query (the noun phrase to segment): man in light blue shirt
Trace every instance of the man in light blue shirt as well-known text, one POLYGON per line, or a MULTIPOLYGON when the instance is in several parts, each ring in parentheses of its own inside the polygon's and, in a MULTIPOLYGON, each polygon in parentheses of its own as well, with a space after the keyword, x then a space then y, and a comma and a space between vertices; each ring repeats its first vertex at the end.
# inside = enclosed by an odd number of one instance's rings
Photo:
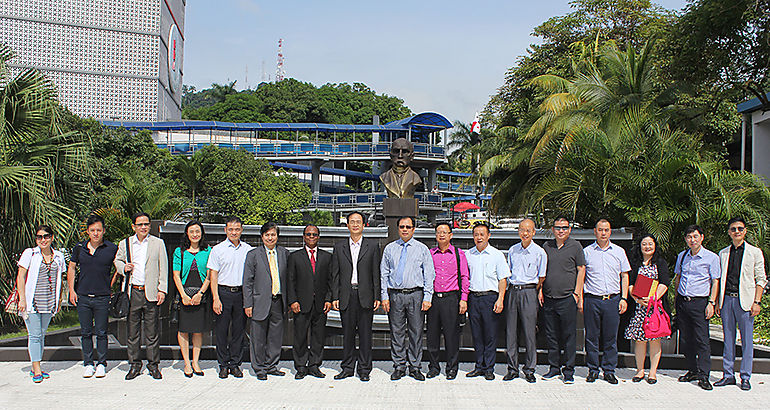
POLYGON ((599 376, 599 341, 604 348, 601 364, 605 380, 611 384, 619 384, 614 374, 617 363, 617 338, 620 316, 627 308, 630 265, 624 249, 610 241, 611 231, 610 222, 605 219, 600 219, 593 230, 597 241, 583 249, 586 266, 584 290, 584 312, 586 361, 589 371, 586 382, 594 382, 599 376))
POLYGON ((425 313, 431 306, 435 273, 432 257, 427 246, 413 238, 416 221, 411 217, 403 217, 398 221, 399 239, 388 244, 385 248, 380 266, 381 278, 381 293, 383 309, 388 313, 391 333, 391 353, 395 371, 391 375, 391 380, 398 380, 406 374, 407 361, 409 365, 409 375, 417 380, 424 381, 425 377, 421 371, 423 329, 425 321, 425 313), (410 341, 407 346, 407 335, 410 341))
POLYGON ((689 248, 678 255, 675 266, 675 273, 678 280, 677 293, 675 302, 677 314, 678 327, 680 331, 681 340, 688 369, 687 373, 679 377, 680 382, 698 381, 698 385, 705 390, 712 390, 712 386, 708 380, 711 366, 709 331, 709 319, 713 316, 719 288, 719 280, 721 276, 721 265, 717 255, 702 246, 704 237, 702 228, 696 225, 690 225, 685 232, 685 240, 689 248))
POLYGON ((488 380, 494 380, 494 370, 499 314, 503 311, 507 277, 511 276, 510 269, 503 253, 489 244, 490 233, 489 226, 480 222, 473 227, 473 235, 476 246, 466 252, 469 267, 470 279, 468 311, 476 356, 476 362, 474 370, 466 374, 466 377, 484 376, 488 380))
POLYGON ((532 241, 535 231, 535 223, 530 219, 525 219, 519 224, 518 231, 521 242, 511 246, 508 252, 508 265, 511 271, 511 275, 508 279, 507 294, 505 301, 507 306, 506 315, 506 340, 508 363, 508 371, 502 380, 509 381, 519 376, 518 359, 518 341, 519 327, 523 332, 526 351, 526 359, 523 370, 526 381, 533 384, 536 380, 534 374, 536 363, 536 329, 538 306, 538 292, 540 287, 545 279, 547 267, 547 255, 543 248, 532 241))

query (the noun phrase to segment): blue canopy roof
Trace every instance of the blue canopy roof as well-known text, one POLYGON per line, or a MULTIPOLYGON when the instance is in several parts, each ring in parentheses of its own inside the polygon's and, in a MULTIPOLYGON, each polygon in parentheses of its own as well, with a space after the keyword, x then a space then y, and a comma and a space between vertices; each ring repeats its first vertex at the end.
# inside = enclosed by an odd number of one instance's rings
MULTIPOLYGON (((753 99, 737 104, 737 111, 740 113, 750 113, 759 110, 762 106, 762 104, 758 98, 753 99)), ((770 93, 766 93, 766 98, 770 99, 770 93)))
POLYGON ((413 116, 399 120, 387 123, 386 126, 400 126, 406 128, 411 128, 418 131, 431 132, 438 130, 452 128, 451 122, 445 116, 432 112, 424 112, 426 113, 417 114, 413 116))
MULTIPOLYGON (((379 177, 370 173, 340 169, 336 168, 322 167, 320 169, 321 174, 336 175, 341 176, 363 178, 361 179, 379 181, 379 177)), ((312 169, 311 166, 284 162, 269 162, 273 167, 288 169, 307 173, 311 173, 312 169)))
POLYGON ((469 177, 473 175, 469 173, 453 172, 455 171, 453 171, 438 170, 436 171, 437 175, 442 175, 456 177, 469 177))

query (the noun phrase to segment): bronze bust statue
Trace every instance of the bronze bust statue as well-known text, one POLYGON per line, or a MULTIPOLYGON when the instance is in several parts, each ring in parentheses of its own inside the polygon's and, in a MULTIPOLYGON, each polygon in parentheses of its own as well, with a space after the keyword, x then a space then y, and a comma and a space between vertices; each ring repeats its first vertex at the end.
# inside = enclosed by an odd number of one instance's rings
POLYGON ((390 198, 414 198, 414 193, 418 185, 422 184, 421 177, 409 166, 414 157, 414 147, 413 143, 404 138, 399 138, 391 143, 390 155, 392 167, 379 177, 384 186, 390 198))

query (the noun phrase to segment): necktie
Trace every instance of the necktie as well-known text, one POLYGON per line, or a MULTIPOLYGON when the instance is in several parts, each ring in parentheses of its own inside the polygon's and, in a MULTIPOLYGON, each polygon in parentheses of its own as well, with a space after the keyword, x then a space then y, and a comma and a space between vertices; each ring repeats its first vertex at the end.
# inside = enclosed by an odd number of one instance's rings
POLYGON ((407 244, 403 242, 402 247, 399 259, 398 264, 393 276, 393 283, 395 287, 400 287, 402 283, 403 279, 403 275, 406 263, 407 255, 407 244))
POLYGON ((309 249, 310 255, 310 260, 313 273, 315 273, 316 267, 316 259, 314 254, 315 250, 309 249))
POLYGON ((280 291, 279 272, 276 259, 275 250, 269 250, 269 264, 272 282, 272 287, 271 291, 273 296, 277 295, 280 291))

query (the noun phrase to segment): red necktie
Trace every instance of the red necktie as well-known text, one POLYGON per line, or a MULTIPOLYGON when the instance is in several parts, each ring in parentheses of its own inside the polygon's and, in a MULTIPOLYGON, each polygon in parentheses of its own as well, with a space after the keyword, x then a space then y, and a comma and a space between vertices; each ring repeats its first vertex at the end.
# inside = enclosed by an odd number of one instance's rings
POLYGON ((313 273, 315 273, 316 261, 316 259, 314 255, 315 250, 309 249, 310 255, 310 260, 313 273))

